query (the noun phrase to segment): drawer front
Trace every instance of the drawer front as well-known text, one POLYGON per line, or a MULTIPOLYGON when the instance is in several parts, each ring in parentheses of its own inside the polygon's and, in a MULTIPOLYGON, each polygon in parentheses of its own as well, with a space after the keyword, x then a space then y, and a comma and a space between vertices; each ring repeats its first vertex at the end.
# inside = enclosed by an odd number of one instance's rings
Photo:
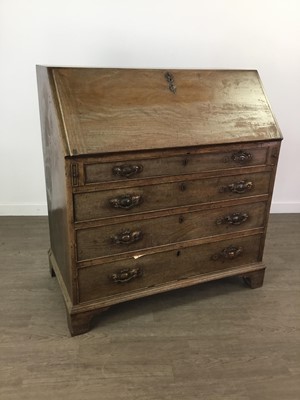
POLYGON ((263 201, 258 203, 241 205, 221 208, 222 209, 207 210, 163 217, 136 221, 122 224, 115 224, 102 227, 97 227, 77 230, 77 257, 78 261, 88 260, 100 257, 124 253, 153 247, 162 245, 222 234, 244 230, 263 227, 266 205, 263 201))
POLYGON ((102 218, 133 214, 177 207, 212 202, 261 194, 267 194, 269 186, 270 172, 263 172, 249 175, 240 175, 194 180, 190 180, 179 182, 135 187, 126 189, 122 189, 84 193, 79 193, 74 195, 74 208, 76 221, 84 221, 102 218))
POLYGON ((176 250, 144 256, 136 260, 130 259, 99 266, 83 268, 79 269, 79 280, 80 302, 83 302, 103 298, 123 293, 147 288, 190 277, 209 273, 257 262, 259 257, 259 248, 261 236, 257 235, 233 240, 229 240, 176 250))
POLYGON ((260 165, 265 165, 267 158, 267 147, 260 148, 237 150, 231 150, 215 153, 190 154, 186 153, 179 156, 165 157, 137 160, 132 159, 111 163, 98 163, 84 164, 85 183, 88 184, 101 183, 99 182, 133 179, 140 179, 150 177, 188 174, 197 173, 210 170, 218 170, 226 168, 239 168, 243 166, 260 165))

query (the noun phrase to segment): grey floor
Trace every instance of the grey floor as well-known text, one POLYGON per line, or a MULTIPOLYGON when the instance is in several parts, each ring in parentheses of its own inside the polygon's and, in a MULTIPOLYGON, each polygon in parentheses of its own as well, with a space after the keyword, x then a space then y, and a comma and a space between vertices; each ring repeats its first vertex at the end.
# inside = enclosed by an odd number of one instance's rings
POLYGON ((72 338, 68 334, 63 301, 55 278, 51 279, 48 272, 47 250, 49 245, 47 222, 45 217, 0 217, 1 278, 0 282, 0 400, 14 399, 115 400, 121 399, 144 400, 187 400, 191 399, 212 400, 300 400, 300 273, 299 259, 300 229, 300 214, 271 215, 264 260, 268 267, 263 288, 253 290, 245 288, 238 277, 204 284, 142 299, 113 307, 96 320, 92 331, 87 334, 72 338))

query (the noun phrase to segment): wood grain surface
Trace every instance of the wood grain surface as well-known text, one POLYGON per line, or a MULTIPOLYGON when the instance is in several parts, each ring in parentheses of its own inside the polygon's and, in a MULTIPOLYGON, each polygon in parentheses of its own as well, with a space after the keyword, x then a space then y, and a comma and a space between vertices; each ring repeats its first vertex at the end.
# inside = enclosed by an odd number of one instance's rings
MULTIPOLYGON (((139 70, 115 69, 37 67, 40 108, 48 203, 51 246, 49 256, 51 275, 56 275, 64 296, 72 335, 83 333, 89 328, 92 317, 111 305, 143 296, 239 274, 253 288, 262 286, 264 267, 262 260, 266 224, 270 205, 281 136, 268 104, 256 71, 139 70), (142 254, 137 246, 135 254, 109 251, 97 253, 97 238, 88 236, 81 239, 83 229, 125 222, 155 219, 162 216, 174 218, 161 241, 159 227, 150 227, 152 235, 157 233, 158 241, 156 247, 148 240, 142 254), (198 224, 211 224, 215 210, 236 205, 236 200, 257 203, 264 197, 267 206, 253 212, 257 219, 245 229, 223 232, 191 226, 185 240, 183 227, 176 240, 174 219, 179 214, 207 209, 210 218, 198 218, 198 224), (212 262, 215 252, 223 256, 212 262), (132 257, 142 258, 135 263, 132 257), (110 276, 115 284, 106 281, 110 276)), ((107 227, 101 232, 105 237, 112 234, 107 227)), ((116 232, 118 244, 120 234, 128 239, 128 233, 116 232)), ((132 236, 142 238, 143 233, 136 230, 132 236)))
POLYGON ((281 139, 280 131, 273 117, 261 85, 257 71, 221 70, 171 70, 177 90, 175 94, 169 90, 169 85, 165 78, 166 70, 59 68, 50 68, 55 81, 57 94, 60 103, 70 155, 83 155, 100 153, 115 152, 117 142, 119 151, 126 151, 171 148, 212 144, 281 139))
POLYGON ((114 216, 119 216, 179 207, 187 205, 199 204, 258 195, 267 194, 269 190, 270 172, 263 172, 261 173, 245 174, 205 179, 183 179, 175 183, 168 183, 162 184, 155 182, 151 185, 144 184, 143 186, 113 190, 105 190, 87 193, 74 194, 74 203, 75 221, 84 221, 114 216), (113 207, 110 201, 123 195, 140 196, 141 201, 138 205, 128 209, 113 207), (247 182, 252 182, 252 189, 238 193, 228 190, 228 185, 235 184, 242 181, 247 182))
POLYGON ((177 215, 172 215, 160 218, 145 219, 121 224, 115 224, 104 227, 96 227, 88 229, 80 229, 76 231, 77 255, 77 260, 81 261, 106 256, 131 252, 138 250, 205 237, 231 233, 256 228, 263 227, 266 203, 262 202, 250 204, 226 207, 208 212, 208 210, 177 215), (232 217, 234 215, 240 215, 244 216, 244 220, 236 224, 226 222, 226 218, 232 217), (125 236, 134 238, 135 231, 141 234, 136 241, 120 241, 125 236))
POLYGON ((113 262, 98 266, 82 268, 78 271, 79 291, 79 296, 80 302, 95 300, 115 296, 116 303, 118 301, 118 293, 122 295, 127 292, 134 292, 156 286, 163 286, 172 282, 177 283, 179 288, 185 279, 211 273, 212 275, 216 272, 258 262, 259 261, 259 247, 261 239, 261 235, 257 235, 233 239, 232 238, 215 243, 211 243, 148 255, 141 253, 139 258, 134 258, 113 262), (124 283, 117 283, 113 281, 112 276, 121 271, 130 271, 139 267, 142 275, 124 283), (222 257, 221 253, 232 246, 241 249, 241 254, 232 259, 222 257))
POLYGON ((144 159, 139 159, 127 161, 125 157, 122 161, 111 163, 100 162, 86 163, 84 167, 85 184, 109 181, 122 180, 138 178, 142 179, 147 177, 181 175, 185 174, 198 173, 204 171, 208 171, 221 170, 245 166, 260 165, 265 165, 267 160, 267 153, 269 149, 267 146, 255 148, 240 146, 239 150, 230 148, 221 150, 216 147, 215 152, 207 153, 203 152, 199 154, 191 154, 187 149, 185 154, 169 157, 164 154, 158 158, 144 159), (141 167, 141 171, 128 177, 121 176, 113 173, 115 168, 130 167, 138 166, 141 167), (250 159, 243 162, 238 161, 238 156, 241 154, 249 155, 250 159))
POLYGON ((72 237, 72 232, 70 228, 70 224, 72 219, 72 207, 70 180, 64 178, 68 175, 70 167, 65 159, 67 152, 67 144, 62 134, 63 130, 63 123, 59 114, 57 100, 53 94, 53 83, 52 78, 48 74, 49 71, 43 68, 38 68, 37 73, 39 96, 39 101, 44 163, 45 176, 47 192, 47 201, 49 221, 49 226, 52 251, 60 267, 60 271, 65 287, 67 288, 69 297, 74 300, 74 290, 71 271, 72 265, 71 261, 73 256, 72 248, 69 244, 72 237))
POLYGON ((300 306, 299 285, 300 276, 299 259, 300 215, 271 215, 266 243, 264 261, 268 266, 263 287, 254 291, 244 287, 242 281, 235 277, 169 292, 117 305, 94 320, 94 328, 87 334, 71 338, 68 333, 63 299, 56 279, 49 278, 47 252, 49 246, 47 217, 0 217, 1 274, 0 285, 0 400, 51 400, 55 399, 74 400, 199 400, 298 400, 300 396, 300 329, 299 310, 300 306))

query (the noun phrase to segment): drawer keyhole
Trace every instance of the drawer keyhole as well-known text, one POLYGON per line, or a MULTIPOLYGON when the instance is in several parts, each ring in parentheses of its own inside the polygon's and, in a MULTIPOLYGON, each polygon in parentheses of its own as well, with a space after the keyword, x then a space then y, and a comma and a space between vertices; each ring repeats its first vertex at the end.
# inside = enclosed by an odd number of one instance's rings
POLYGON ((180 189, 181 191, 185 191, 187 188, 187 187, 186 183, 181 183, 180 185, 180 189))
POLYGON ((179 249, 176 254, 177 258, 178 257, 181 255, 181 251, 179 249))

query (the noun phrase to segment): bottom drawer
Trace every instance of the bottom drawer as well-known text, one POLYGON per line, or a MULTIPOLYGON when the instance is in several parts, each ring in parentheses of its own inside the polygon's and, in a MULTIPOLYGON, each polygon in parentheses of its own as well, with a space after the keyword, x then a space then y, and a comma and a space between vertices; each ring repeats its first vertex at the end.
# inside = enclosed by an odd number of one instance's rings
POLYGON ((137 259, 133 258, 97 266, 82 268, 78 271, 80 302, 84 302, 147 288, 159 285, 197 275, 205 274, 256 262, 258 261, 261 235, 257 235, 241 238, 228 240, 159 253, 142 256, 137 259))

